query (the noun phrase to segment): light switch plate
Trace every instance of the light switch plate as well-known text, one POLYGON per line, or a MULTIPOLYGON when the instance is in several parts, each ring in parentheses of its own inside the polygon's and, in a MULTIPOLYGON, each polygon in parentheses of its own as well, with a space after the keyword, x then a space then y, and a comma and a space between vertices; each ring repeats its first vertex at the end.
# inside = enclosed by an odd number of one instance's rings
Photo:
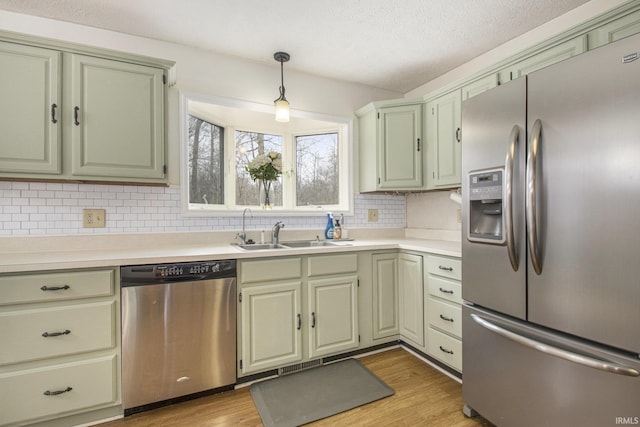
POLYGON ((106 213, 105 209, 83 209, 83 228, 104 228, 106 223, 106 213))

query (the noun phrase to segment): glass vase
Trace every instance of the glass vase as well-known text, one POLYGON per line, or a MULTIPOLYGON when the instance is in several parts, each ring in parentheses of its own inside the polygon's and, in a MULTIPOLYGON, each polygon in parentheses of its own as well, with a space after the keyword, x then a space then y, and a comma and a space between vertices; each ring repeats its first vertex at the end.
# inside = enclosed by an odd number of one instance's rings
POLYGON ((259 185, 260 189, 260 204, 263 210, 267 210, 272 208, 271 204, 274 196, 272 186, 273 181, 267 180, 261 180, 259 185))

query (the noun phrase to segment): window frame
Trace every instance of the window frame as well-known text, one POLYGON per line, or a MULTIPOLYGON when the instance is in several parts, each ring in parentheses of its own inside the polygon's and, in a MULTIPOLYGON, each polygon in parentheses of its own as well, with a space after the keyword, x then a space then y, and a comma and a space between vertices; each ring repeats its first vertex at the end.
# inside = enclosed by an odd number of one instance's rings
POLYGON ((353 215, 354 203, 353 184, 355 169, 351 166, 355 164, 353 144, 353 117, 348 118, 291 109, 291 118, 305 119, 331 123, 325 127, 310 127, 300 130, 282 132, 273 118, 273 128, 259 129, 248 122, 234 123, 214 117, 204 117, 200 114, 190 113, 189 102, 206 103, 225 108, 231 108, 266 114, 273 117, 273 106, 251 102, 181 91, 180 96, 180 173, 181 207, 182 215, 186 217, 212 217, 241 215, 244 209, 248 207, 264 216, 316 216, 327 211, 353 215), (269 134, 281 135, 283 143, 282 147, 283 173, 281 177, 283 192, 283 206, 267 210, 259 210, 257 205, 236 205, 235 134, 236 130, 269 134), (339 204, 296 207, 296 186, 295 173, 296 137, 316 134, 320 133, 338 133, 339 179, 339 204), (188 153, 189 147, 188 119, 189 114, 224 128, 224 204, 218 205, 190 204, 189 199, 188 153))

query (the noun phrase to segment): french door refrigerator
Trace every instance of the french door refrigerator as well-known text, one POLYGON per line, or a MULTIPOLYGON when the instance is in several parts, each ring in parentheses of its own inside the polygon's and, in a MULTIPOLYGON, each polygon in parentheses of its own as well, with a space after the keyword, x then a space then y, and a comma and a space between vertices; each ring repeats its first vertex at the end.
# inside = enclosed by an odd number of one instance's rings
POLYGON ((640 34, 599 48, 520 78, 463 102, 462 172, 463 218, 462 261, 463 285, 463 397, 467 416, 476 411, 497 426, 603 426, 640 423, 640 58, 640 34))

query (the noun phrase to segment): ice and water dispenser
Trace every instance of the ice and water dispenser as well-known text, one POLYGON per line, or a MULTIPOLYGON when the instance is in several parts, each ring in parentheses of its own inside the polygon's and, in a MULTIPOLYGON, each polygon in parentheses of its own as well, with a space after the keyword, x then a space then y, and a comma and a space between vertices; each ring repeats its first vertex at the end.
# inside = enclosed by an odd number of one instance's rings
POLYGON ((470 172, 468 177, 469 181, 469 217, 467 234, 468 240, 472 241, 496 244, 501 244, 505 243, 503 209, 503 180, 504 170, 501 168, 495 169, 470 172))

